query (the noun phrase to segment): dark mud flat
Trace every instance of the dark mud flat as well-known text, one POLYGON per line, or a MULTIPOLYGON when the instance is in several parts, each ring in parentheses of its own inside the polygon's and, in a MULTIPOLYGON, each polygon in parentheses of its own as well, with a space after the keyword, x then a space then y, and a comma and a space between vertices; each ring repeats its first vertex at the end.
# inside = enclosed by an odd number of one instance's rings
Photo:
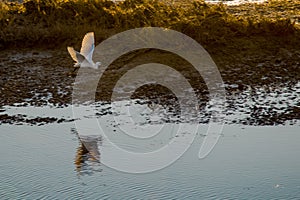
MULTIPOLYGON (((289 50, 282 48, 275 53, 267 56, 258 54, 243 56, 236 56, 237 61, 225 60, 217 54, 211 54, 218 66, 225 85, 227 100, 226 112, 229 117, 238 111, 243 116, 229 119, 226 123, 238 123, 256 125, 269 125, 293 123, 300 119, 300 51, 295 50, 289 50)), ((1 51, 0 58, 0 123, 20 124, 24 123, 40 125, 48 123, 58 123, 71 121, 75 119, 68 119, 48 117, 40 117, 28 120, 25 115, 6 115, 4 106, 40 106, 65 107, 71 104, 72 98, 72 86, 76 76, 71 59, 66 51, 40 50, 22 49, 1 51)), ((133 52, 118 59, 105 71, 97 90, 96 101, 110 101, 111 92, 117 80, 130 69, 141 64, 149 62, 159 62, 175 68, 187 78, 195 90, 199 100, 202 104, 200 112, 204 111, 208 96, 208 92, 205 84, 201 77, 186 61, 170 53, 151 49, 133 52)), ((176 99, 160 86, 152 85, 138 90, 132 98, 146 98, 163 103, 176 105, 176 99)))
POLYGON ((74 79, 67 74, 72 71, 71 61, 67 59, 67 53, 63 52, 32 50, 12 50, 10 51, 2 51, 0 59, 0 69, 1 77, 0 81, 1 89, 1 96, 0 105, 12 105, 15 103, 23 103, 24 106, 29 105, 42 106, 50 103, 56 106, 60 106, 64 105, 70 101, 71 91, 71 85, 74 79))

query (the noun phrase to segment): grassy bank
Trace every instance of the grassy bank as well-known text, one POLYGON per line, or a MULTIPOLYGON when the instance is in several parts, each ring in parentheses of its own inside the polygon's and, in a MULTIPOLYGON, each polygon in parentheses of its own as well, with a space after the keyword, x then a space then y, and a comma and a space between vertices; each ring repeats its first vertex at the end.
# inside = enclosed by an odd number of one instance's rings
POLYGON ((59 46, 64 48, 66 44, 78 43, 86 32, 90 31, 94 31, 98 42, 118 32, 132 28, 153 26, 170 28, 185 33, 199 42, 203 45, 210 46, 221 46, 229 44, 233 42, 245 42, 245 45, 254 45, 249 43, 249 38, 265 38, 276 43, 299 43, 299 30, 297 23, 297 16, 300 17, 300 2, 295 0, 279 0, 257 5, 226 6, 222 4, 213 5, 204 3, 203 1, 184 1, 177 2, 165 0, 126 0, 122 2, 116 3, 104 0, 28 0, 23 3, 16 3, 0 2, 0 48, 15 47, 37 47, 44 46, 49 48, 59 46), (235 41, 239 38, 247 38, 247 41, 235 41))

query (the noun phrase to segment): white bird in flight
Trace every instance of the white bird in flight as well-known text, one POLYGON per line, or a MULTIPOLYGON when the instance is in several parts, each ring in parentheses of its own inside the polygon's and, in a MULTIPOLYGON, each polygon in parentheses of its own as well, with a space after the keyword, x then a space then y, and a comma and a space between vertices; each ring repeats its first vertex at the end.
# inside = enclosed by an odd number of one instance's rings
POLYGON ((102 64, 99 62, 94 63, 92 59, 93 54, 95 45, 94 44, 94 32, 89 32, 84 36, 81 47, 80 52, 75 51, 73 47, 67 47, 67 49, 70 55, 75 62, 74 67, 90 67, 96 69, 102 64))

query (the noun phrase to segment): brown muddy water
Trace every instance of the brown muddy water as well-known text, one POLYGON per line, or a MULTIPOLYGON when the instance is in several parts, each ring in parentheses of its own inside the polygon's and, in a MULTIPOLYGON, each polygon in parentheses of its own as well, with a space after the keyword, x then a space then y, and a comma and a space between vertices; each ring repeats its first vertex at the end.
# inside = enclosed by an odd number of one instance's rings
MULTIPOLYGON (((125 55, 115 61, 104 74, 101 84, 97 89, 95 104, 75 108, 81 112, 74 117, 72 102, 72 90, 77 71, 72 67, 73 63, 66 51, 36 50, 12 50, 2 51, 0 55, 0 136, 1 146, 0 175, 1 179, 0 192, 0 199, 68 199, 72 198, 91 199, 300 199, 299 125, 300 109, 299 52, 288 52, 283 49, 276 57, 272 56, 266 58, 248 57, 245 62, 221 65, 219 69, 225 85, 226 94, 225 123, 218 142, 205 159, 199 159, 199 150, 208 133, 208 124, 212 111, 209 106, 208 93, 206 86, 199 74, 189 68, 189 64, 173 55, 155 50, 144 50, 125 55), (189 122, 179 117, 177 98, 165 88, 154 84, 140 89, 134 94, 132 103, 125 102, 125 110, 114 111, 110 103, 111 89, 123 73, 137 65, 149 60, 159 61, 175 68, 189 80, 199 101, 199 107, 194 109, 199 113, 196 118, 197 126, 192 142, 185 139, 190 133, 188 128, 181 134, 173 135, 172 128, 189 122), (138 174, 118 171, 122 167, 136 168, 139 163, 121 158, 117 166, 108 166, 104 161, 112 157, 118 157, 112 151, 109 139, 127 151, 146 153, 170 145, 169 141, 177 137, 182 139, 177 140, 178 149, 189 141, 186 151, 175 161, 157 171, 138 174), (102 135, 93 135, 94 127, 89 126, 89 121, 97 119, 100 125, 104 121, 108 127, 101 126, 103 131, 109 132, 109 138, 102 135), (123 136, 122 132, 140 134, 141 139, 133 140, 131 134, 123 136), (77 132, 79 122, 86 124, 86 132, 77 132), (134 123, 126 118, 126 109, 135 111, 130 116, 134 123), (148 130, 160 132, 163 136, 149 135, 148 130), (107 121, 108 116, 112 116, 115 122, 107 121), (86 147, 78 140, 79 135, 86 147), (164 130, 158 126, 166 125, 164 130)), ((163 163, 163 159, 152 161, 159 165, 163 163)), ((171 149, 170 156, 177 150, 171 149)))

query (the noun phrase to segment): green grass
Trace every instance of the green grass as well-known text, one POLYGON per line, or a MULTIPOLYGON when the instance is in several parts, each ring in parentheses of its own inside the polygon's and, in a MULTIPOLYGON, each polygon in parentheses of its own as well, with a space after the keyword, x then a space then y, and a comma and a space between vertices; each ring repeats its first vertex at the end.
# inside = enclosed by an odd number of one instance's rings
POLYGON ((65 48, 66 44, 71 45, 79 43, 86 32, 90 31, 94 31, 98 42, 116 33, 133 28, 153 26, 173 29, 186 34, 193 38, 205 46, 222 46, 232 44, 232 42, 241 42, 240 38, 244 38, 245 45, 256 45, 256 43, 249 41, 252 38, 264 38, 269 40, 273 40, 274 44, 278 42, 299 44, 299 28, 296 22, 299 18, 300 14, 300 2, 296 0, 272 0, 268 3, 251 5, 229 6, 218 4, 213 5, 204 3, 203 1, 183 1, 176 2, 169 0, 127 0, 117 3, 105 0, 28 0, 23 3, 18 3, 0 2, 0 48, 17 47, 46 47, 48 48, 57 47, 65 48))

